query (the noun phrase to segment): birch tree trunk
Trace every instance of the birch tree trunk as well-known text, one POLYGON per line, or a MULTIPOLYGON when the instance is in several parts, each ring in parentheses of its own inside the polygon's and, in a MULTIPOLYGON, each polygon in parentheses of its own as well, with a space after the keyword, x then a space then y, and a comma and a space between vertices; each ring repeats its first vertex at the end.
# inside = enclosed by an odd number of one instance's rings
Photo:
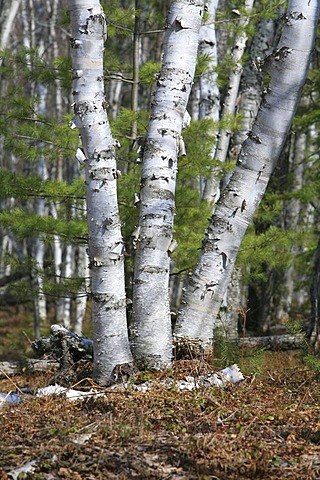
POLYGON ((172 357, 172 339, 169 294, 170 255, 173 243, 173 227, 175 204, 175 190, 178 153, 184 149, 181 133, 189 95, 194 76, 197 54, 199 33, 204 7, 204 0, 174 0, 169 10, 164 45, 164 54, 162 68, 157 80, 157 88, 152 104, 151 119, 148 130, 144 152, 140 194, 141 204, 138 230, 133 292, 133 318, 131 327, 133 352, 138 364, 145 367, 159 369, 170 365, 172 357))
MULTIPOLYGON (((21 0, 11 0, 11 4, 9 8, 7 8, 7 10, 5 18, 1 23, 0 45, 0 49, 5 49, 9 43, 9 39, 13 24, 21 2, 21 0)), ((2 62, 0 59, 0 66, 2 62)), ((1 12, 1 16, 2 18, 2 14, 1 12)))
POLYGON ((320 350, 320 240, 316 249, 314 260, 314 265, 312 282, 311 289, 311 320, 308 335, 310 340, 310 344, 315 354, 319 354, 320 350))
POLYGON ((290 0, 284 20, 283 29, 277 51, 271 56, 266 58, 264 64, 265 71, 270 77, 269 85, 253 128, 243 146, 234 172, 217 205, 209 224, 197 266, 189 282, 180 314, 177 320, 174 337, 177 346, 190 343, 205 352, 211 352, 213 339, 213 328, 218 325, 216 320, 224 294, 231 276, 237 254, 246 230, 260 202, 285 142, 301 93, 307 74, 314 43, 319 11, 319 2, 314 0, 306 4, 300 0, 290 0))
MULTIPOLYGON (((232 62, 234 65, 229 77, 229 83, 222 110, 221 119, 224 122, 228 121, 235 111, 236 105, 243 68, 242 65, 242 59, 245 49, 247 40, 247 36, 245 31, 245 27, 250 19, 246 16, 239 20, 239 26, 242 30, 236 36, 232 54, 232 62)), ((219 163, 220 165, 225 163, 229 147, 231 135, 231 131, 226 128, 219 129, 220 130, 214 155, 214 161, 219 163)), ((220 193, 219 185, 220 181, 219 176, 219 168, 214 168, 206 183, 203 194, 203 198, 211 202, 218 200, 220 193)), ((254 0, 246 0, 244 7, 248 15, 253 8, 254 0)))
POLYGON ((218 4, 218 0, 209 0, 207 3, 207 19, 204 25, 201 25, 199 37, 199 53, 208 56, 208 62, 207 71, 199 78, 199 118, 211 118, 218 123, 219 118, 220 104, 220 94, 218 84, 218 76, 216 69, 218 63, 217 56, 217 43, 215 27, 215 21, 218 4))
MULTIPOLYGON (((132 65, 133 71, 132 78, 131 101, 131 108, 132 112, 136 114, 138 111, 139 89, 139 78, 140 56, 141 51, 140 45, 141 41, 140 40, 141 18, 140 19, 142 3, 141 0, 135 0, 135 22, 133 34, 133 44, 132 65)), ((132 142, 132 147, 135 143, 137 138, 138 126, 136 118, 132 124, 131 136, 132 142)))
POLYGON ((105 19, 99 0, 69 0, 69 8, 71 16, 72 26, 71 53, 72 57, 74 105, 75 115, 74 123, 80 130, 85 159, 85 165, 88 225, 89 229, 88 251, 92 281, 94 354, 94 377, 99 384, 104 385, 112 383, 116 378, 116 373, 120 365, 131 364, 132 359, 129 344, 126 319, 126 304, 124 274, 124 247, 121 233, 117 199, 117 170, 114 146, 107 115, 104 91, 103 55, 105 30, 105 19))
POLYGON ((231 156, 236 159, 241 149, 242 144, 246 140, 248 133, 251 129, 256 117, 260 105, 263 87, 263 73, 259 66, 257 59, 262 59, 271 54, 273 50, 274 40, 276 30, 275 21, 269 19, 258 22, 257 31, 252 41, 250 49, 250 61, 243 67, 243 75, 241 81, 238 108, 242 116, 242 122, 241 127, 232 137, 230 152, 231 156))
POLYGON ((87 304, 87 300, 88 292, 90 287, 89 282, 89 270, 87 266, 88 260, 85 246, 78 246, 77 271, 77 276, 83 278, 83 285, 78 291, 78 292, 75 304, 75 310, 74 331, 76 334, 81 335, 83 322, 85 316, 87 304))
MULTIPOLYGON (((296 192, 303 188, 304 178, 306 166, 305 162, 305 158, 307 150, 307 134, 302 131, 298 131, 293 136, 290 147, 288 173, 292 178, 293 184, 291 188, 291 192, 296 192)), ((289 321, 294 301, 294 293, 296 281, 296 270, 294 261, 288 266, 281 279, 282 294, 279 303, 276 307, 274 315, 278 323, 283 323, 289 321)), ((297 198, 293 198, 288 201, 283 210, 283 228, 297 231, 301 222, 301 201, 297 198)), ((301 251, 301 247, 293 244, 292 249, 293 258, 297 257, 301 251)), ((300 286, 299 290, 304 288, 300 286)))
MULTIPOLYGON (((198 104, 198 116, 193 115, 193 119, 198 119, 209 118, 218 123, 220 115, 220 93, 218 85, 218 76, 216 69, 218 62, 217 41, 216 34, 215 21, 218 4, 218 0, 209 0, 207 3, 207 19, 204 25, 201 25, 199 39, 199 53, 207 56, 208 60, 207 70, 204 74, 200 76, 199 80, 197 100, 198 104)), ((207 180, 203 176, 200 180, 200 191, 202 197, 203 195, 207 180)), ((217 176, 216 184, 213 188, 216 192, 220 192, 219 185, 219 179, 217 176)), ((216 148, 216 143, 214 143, 210 155, 213 160, 216 148)), ((214 200, 216 200, 215 195, 213 195, 214 200)), ((211 191, 210 200, 212 198, 211 191)))
MULTIPOLYGON (((263 87, 263 74, 255 65, 257 58, 264 58, 272 53, 274 44, 275 28, 275 21, 267 19, 258 23, 256 32, 250 47, 250 60, 244 64, 237 103, 237 108, 242 117, 241 128, 236 132, 232 136, 228 153, 229 159, 237 159, 244 141, 246 140, 248 133, 251 129, 254 122, 260 105, 263 87)), ((239 316, 238 312, 239 306, 243 307, 247 304, 248 292, 248 286, 241 282, 242 273, 242 269, 234 269, 224 297, 220 311, 220 317, 224 325, 223 330, 226 334, 228 338, 234 337, 237 331, 239 316)), ((232 172, 225 173, 222 185, 226 185, 230 178, 232 172)))

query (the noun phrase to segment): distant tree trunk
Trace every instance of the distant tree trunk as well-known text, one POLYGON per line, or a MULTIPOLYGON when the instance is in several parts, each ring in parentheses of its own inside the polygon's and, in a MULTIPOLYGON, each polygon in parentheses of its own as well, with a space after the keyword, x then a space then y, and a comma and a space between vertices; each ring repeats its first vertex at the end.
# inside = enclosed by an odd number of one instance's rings
MULTIPOLYGON (((34 314, 34 330, 36 338, 39 338, 41 325, 44 325, 47 317, 46 298, 44 291, 44 265, 46 249, 44 238, 40 235, 32 241, 31 254, 34 260, 34 267, 32 273, 32 279, 35 290, 33 294, 34 314)), ((31 89, 38 93, 39 101, 37 108, 37 115, 46 115, 48 90, 44 84, 38 84, 34 83, 31 89)), ((40 157, 37 162, 37 168, 36 173, 43 181, 48 179, 47 161, 41 150, 40 157)), ((44 36, 45 34, 43 24, 36 33, 34 30, 34 44, 30 44, 33 48, 36 43, 42 56, 45 50, 44 36)), ((39 216, 43 216, 47 215, 46 199, 38 197, 35 202, 35 211, 39 216)), ((33 16, 37 15, 39 19, 43 19, 41 5, 34 5, 33 16)), ((43 151, 43 142, 40 142, 40 147, 43 151)))
MULTIPOLYGON (((216 68, 218 64, 217 51, 217 44, 215 23, 216 13, 218 5, 218 0, 209 0, 207 3, 207 19, 204 25, 201 25, 199 39, 199 53, 208 57, 207 71, 199 77, 198 94, 198 114, 196 118, 193 114, 193 118, 198 119, 209 118, 218 124, 220 113, 220 94, 218 84, 218 75, 216 68)), ((219 186, 220 179, 217 176, 215 185, 212 181, 212 189, 209 195, 210 202, 217 199, 220 191, 219 186)), ((200 178, 200 190, 202 197, 207 182, 206 178, 200 178)), ((213 160, 216 148, 216 142, 215 141, 210 154, 213 160)))
MULTIPOLYGON (((71 245, 67 245, 65 250, 64 265, 64 275, 65 279, 72 278, 74 270, 74 247, 71 245)), ((71 328, 71 320, 72 298, 72 293, 67 290, 63 296, 63 309, 62 313, 63 323, 64 327, 71 328)))
POLYGON ((212 348, 213 330, 217 323, 217 317, 223 297, 231 276, 237 254, 246 230, 260 202, 285 142, 306 78, 313 48, 319 11, 318 1, 311 1, 307 4, 299 0, 290 0, 285 18, 285 22, 277 51, 271 56, 265 59, 264 68, 270 79, 266 94, 253 128, 243 146, 234 172, 217 205, 209 224, 198 263, 186 290, 182 307, 176 323, 174 338, 178 346, 189 342, 198 346, 202 350, 210 352, 212 348))
POLYGON ((194 75, 197 55, 199 32, 204 6, 203 0, 174 0, 171 5, 167 19, 167 29, 164 41, 164 55, 162 68, 157 80, 157 88, 152 104, 151 118, 145 144, 141 183, 141 203, 139 223, 139 235, 137 244, 133 291, 133 318, 131 327, 133 352, 138 364, 151 368, 161 368, 170 365, 172 357, 172 340, 169 292, 170 254, 172 249, 176 175, 178 154, 184 151, 183 140, 181 134, 187 104, 194 75))
POLYGON ((111 115, 112 119, 116 119, 118 115, 121 104, 121 100, 122 84, 121 76, 119 74, 119 78, 114 78, 110 80, 109 92, 110 98, 109 102, 110 102, 111 115))
POLYGON ((208 56, 208 63, 207 70, 199 79, 199 102, 198 106, 199 112, 199 118, 211 118, 218 123, 219 118, 220 104, 220 96, 218 84, 218 73, 215 71, 218 63, 217 56, 217 43, 215 27, 215 22, 216 12, 218 4, 218 0, 209 0, 207 3, 207 19, 204 25, 201 25, 199 37, 199 53, 208 56))
MULTIPOLYGON (((142 4, 141 0, 135 0, 135 22, 133 36, 133 53, 132 58, 133 76, 133 80, 131 94, 131 109, 135 115, 138 111, 139 89, 139 79, 140 57, 141 43, 140 39, 141 33, 140 28, 141 30, 141 12, 142 4)), ((135 144, 137 138, 138 126, 137 121, 135 118, 132 124, 131 136, 132 138, 132 145, 136 145, 135 144)))
MULTIPOLYGON (((0 49, 4 49, 8 46, 10 35, 14 21, 20 5, 21 0, 11 0, 10 7, 6 9, 5 14, 5 19, 2 18, 4 12, 0 12, 1 31, 0 38, 0 49)), ((2 62, 0 59, 0 66, 2 62)))
MULTIPOLYGON (((226 93, 222 110, 221 120, 226 123, 235 112, 236 105, 243 68, 242 67, 242 58, 245 50, 247 39, 247 35, 245 31, 245 27, 249 21, 248 17, 244 15, 239 22, 240 32, 236 35, 235 42, 232 53, 232 62, 234 66, 230 74, 229 79, 228 89, 226 93)), ((220 129, 214 155, 214 161, 220 164, 224 164, 226 160, 231 137, 231 133, 230 129, 224 127, 220 129)), ((212 169, 211 174, 206 183, 203 194, 203 198, 211 202, 217 201, 219 197, 220 193, 219 185, 220 181, 219 174, 219 167, 212 169)), ((255 0, 246 0, 244 6, 246 13, 250 14, 255 0)))
MULTIPOLYGON (((292 183, 291 192, 296 192, 303 188, 305 169, 305 159, 307 148, 307 133, 298 131, 293 136, 291 144, 291 150, 289 157, 289 169, 288 173, 292 178, 292 183)), ((283 323, 289 320, 291 316, 291 311, 293 306, 296 275, 294 258, 300 253, 301 247, 294 245, 292 249, 293 260, 284 273, 281 283, 282 294, 279 303, 276 307, 275 313, 275 317, 278 323, 283 323)), ((285 229, 298 231, 301 220, 301 201, 297 198, 291 198, 284 207, 283 216, 283 225, 285 229)))
POLYGON ((308 335, 310 340, 310 344, 315 354, 320 354, 320 240, 315 253, 314 262, 314 266, 312 283, 311 288, 311 320, 308 335))
POLYGON ((88 257, 86 251, 86 247, 80 245, 78 249, 77 266, 77 273, 78 277, 83 278, 83 282, 82 286, 78 291, 78 292, 75 304, 75 310, 74 331, 76 334, 81 335, 83 322, 85 316, 87 304, 87 300, 89 289, 89 280, 88 257))
POLYGON ((116 377, 118 366, 131 364, 132 360, 129 344, 126 320, 126 303, 124 273, 124 247, 121 234, 117 198, 117 179, 118 173, 116 163, 114 145, 107 116, 104 89, 103 57, 105 29, 105 19, 99 0, 92 0, 88 3, 80 0, 69 0, 72 28, 71 50, 73 71, 73 88, 75 104, 75 115, 74 124, 79 128, 85 157, 87 209, 89 231, 88 252, 90 263, 92 284, 94 355, 94 377, 99 384, 104 385, 112 383, 116 377))

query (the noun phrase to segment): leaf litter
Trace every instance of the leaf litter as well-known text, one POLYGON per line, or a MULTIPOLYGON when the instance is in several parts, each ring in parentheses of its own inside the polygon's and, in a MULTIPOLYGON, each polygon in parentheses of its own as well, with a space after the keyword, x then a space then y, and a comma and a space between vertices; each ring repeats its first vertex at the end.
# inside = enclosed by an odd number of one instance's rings
MULTIPOLYGON (((203 361, 176 361, 171 371, 147 375, 153 387, 146 390, 106 388, 102 395, 88 395, 79 402, 71 402, 59 395, 38 397, 27 393, 19 404, 8 404, 0 410, 0 479, 15 478, 52 479, 66 478, 75 479, 160 479, 187 480, 200 479, 241 480, 255 478, 260 479, 320 480, 320 387, 314 374, 296 357, 294 364, 289 358, 290 352, 268 354, 264 367, 257 373, 245 375, 244 381, 234 384, 228 382, 224 388, 211 387, 194 389, 178 389, 179 382, 194 382, 199 378, 214 374, 214 368, 203 361), (165 380, 169 375, 171 384, 169 389, 165 380)), ((27 377, 15 377, 15 383, 22 393, 26 384, 37 390, 47 384, 43 373, 27 377)), ((92 382, 84 382, 76 387, 83 392, 95 391, 92 382)), ((12 382, 5 379, 0 381, 0 391, 6 391, 12 391, 12 382)), ((137 386, 146 383, 146 373, 142 372, 136 379, 137 386)))

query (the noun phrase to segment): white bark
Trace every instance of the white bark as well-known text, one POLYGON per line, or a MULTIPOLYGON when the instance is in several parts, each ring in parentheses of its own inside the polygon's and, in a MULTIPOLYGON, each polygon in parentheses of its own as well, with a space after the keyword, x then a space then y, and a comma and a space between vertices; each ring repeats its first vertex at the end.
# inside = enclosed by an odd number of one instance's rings
MULTIPOLYGON (((32 246, 32 253, 35 263, 35 267, 32 273, 35 289, 33 301, 34 305, 34 327, 36 339, 40 336, 40 328, 46 320, 47 314, 47 306, 46 297, 44 293, 44 273, 45 247, 45 242, 43 236, 39 235, 35 240, 32 246)), ((33 84, 32 89, 36 90, 39 97, 39 103, 37 106, 37 113, 43 116, 46 112, 48 91, 46 86, 42 84, 33 84)), ((46 158, 41 154, 37 164, 37 174, 41 179, 46 180, 48 179, 48 175, 46 158)), ((45 198, 37 198, 35 202, 35 211, 40 216, 45 216, 48 212, 45 198)), ((44 30, 43 27, 38 31, 37 40, 39 40, 39 53, 43 55, 45 49, 44 46, 44 30)), ((33 13, 41 16, 39 4, 33 13)), ((39 145, 43 149, 43 143, 39 145)))
MULTIPOLYGON (((64 277, 67 279, 71 278, 74 270, 74 247, 71 245, 67 245, 65 250, 64 269, 64 277)), ((71 313, 72 303, 71 292, 67 291, 63 299, 63 323, 64 327, 69 328, 71 327, 71 313)))
POLYGON ((133 290, 132 344, 137 362, 149 368, 160 368, 170 365, 172 357, 172 341, 169 296, 170 251, 173 238, 174 202, 178 153, 183 146, 181 134, 187 104, 194 75, 198 46, 199 30, 204 8, 204 1, 178 0, 172 2, 167 19, 167 27, 164 43, 164 57, 161 71, 157 79, 157 88, 153 101, 151 115, 144 153, 141 183, 141 204, 133 290))
POLYGON ((124 274, 124 250, 117 201, 117 170, 114 145, 107 116, 104 92, 103 52, 104 48, 105 19, 99 0, 69 0, 69 9, 71 14, 72 28, 71 50, 73 71, 73 85, 75 118, 74 123, 80 130, 83 148, 86 158, 85 164, 86 178, 87 208, 89 232, 88 252, 90 263, 92 281, 93 329, 95 350, 94 355, 94 375, 97 382, 105 385, 114 381, 114 372, 118 365, 130 363, 132 359, 129 345, 126 320, 126 304, 124 274))
POLYGON ((199 103, 199 118, 210 118, 217 122, 219 121, 220 101, 220 94, 218 84, 218 75, 216 71, 217 63, 217 43, 215 25, 216 12, 218 4, 218 0, 209 0, 207 3, 207 19, 204 25, 201 25, 199 37, 199 53, 208 56, 208 67, 206 73, 202 75, 199 80, 199 88, 200 92, 199 103))
MULTIPOLYGON (((208 118, 218 123, 220 116, 220 94, 218 84, 218 74, 216 70, 218 63, 217 55, 218 55, 215 23, 216 13, 218 5, 218 0, 209 0, 207 3, 207 19, 204 25, 201 25, 199 39, 199 53, 207 56, 208 60, 207 70, 204 74, 200 76, 197 95, 195 99, 198 103, 198 109, 197 116, 193 115, 194 120, 208 118)), ((202 197, 203 195, 207 180, 204 178, 200 178, 200 192, 202 197)), ((216 183, 210 194, 210 200, 213 194, 212 191, 219 192, 219 179, 217 176, 216 183)), ((209 155, 214 159, 216 148, 215 142, 209 155)), ((212 197, 216 200, 214 196, 212 197)))
POLYGON ((81 335, 83 322, 85 316, 87 304, 87 299, 89 288, 89 278, 88 257, 86 251, 86 247, 80 245, 78 249, 77 268, 77 273, 78 277, 83 278, 83 287, 78 290, 75 307, 74 333, 81 335))
MULTIPOLYGON (((242 58, 245 51, 247 36, 245 31, 245 27, 249 21, 249 17, 242 17, 239 21, 239 26, 242 29, 235 39, 235 42, 232 53, 232 63, 234 66, 230 74, 229 79, 228 90, 225 97, 220 121, 227 122, 235 112, 241 77, 243 69, 242 64, 242 58)), ((231 133, 230 129, 223 128, 220 129, 214 156, 214 161, 219 163, 220 165, 225 163, 230 143, 231 133)), ((211 202, 216 201, 219 197, 219 168, 213 168, 210 178, 207 180, 203 194, 203 198, 211 202)), ((245 0, 244 6, 247 14, 250 14, 255 0, 245 0)))
POLYGON ((111 113, 112 119, 116 119, 118 115, 121 103, 120 101, 121 97, 122 87, 122 81, 120 76, 119 75, 119 79, 114 79, 110 80, 110 85, 109 89, 111 113))
MULTIPOLYGON (((55 277, 55 281, 57 284, 61 283, 62 275, 62 264, 63 252, 61 238, 57 235, 53 235, 53 246, 52 244, 53 251, 54 265, 55 277)), ((56 301, 56 321, 59 323, 63 323, 63 302, 61 298, 57 296, 56 301)), ((58 213, 57 208, 54 202, 51 202, 50 207, 50 213, 54 219, 58 219, 58 213)))
MULTIPOLYGON (((50 40, 52 47, 52 55, 54 59, 59 58, 59 39, 57 35, 57 29, 56 20, 58 16, 59 6, 60 0, 46 0, 46 8, 47 12, 50 12, 50 17, 51 17, 49 26, 49 30, 50 40)), ((62 93, 61 82, 60 78, 55 78, 55 88, 56 112, 59 119, 62 115, 62 93)))
POLYGON ((11 238, 9 237, 11 236, 3 231, 1 233, 0 254, 0 279, 4 277, 9 276, 11 272, 11 265, 6 260, 6 256, 8 255, 12 255, 13 251, 13 243, 11 238))
MULTIPOLYGON (((263 76, 259 69, 255 64, 259 58, 264 58, 271 54, 274 45, 275 27, 275 20, 262 20, 257 26, 257 30, 250 46, 250 60, 244 65, 239 94, 237 102, 237 108, 242 116, 242 121, 241 128, 233 134, 228 154, 229 159, 237 159, 243 143, 247 137, 248 133, 251 129, 257 114, 261 100, 263 85, 263 76)), ((241 282, 241 270, 234 270, 222 303, 220 314, 223 318, 226 325, 224 329, 229 337, 233 337, 237 331, 238 319, 238 310, 239 306, 243 307, 247 304, 248 290, 248 286, 241 282)), ((222 185, 226 185, 230 179, 232 172, 227 172, 224 176, 222 185)))
POLYGON ((177 344, 187 342, 191 339, 205 349, 211 350, 213 338, 213 328, 217 325, 216 318, 233 269, 235 260, 245 232, 260 202, 284 144, 304 85, 314 44, 315 34, 319 11, 319 2, 311 1, 307 5, 300 0, 290 0, 278 49, 271 58, 265 59, 265 70, 270 76, 270 83, 252 131, 243 146, 236 168, 228 185, 225 189, 210 221, 198 263, 189 283, 175 330, 175 339, 177 344))
MULTIPOLYGON (((140 16, 141 14, 140 10, 142 6, 141 0, 135 0, 135 22, 133 34, 133 43, 132 66, 133 72, 132 76, 131 97, 131 108, 132 112, 136 114, 138 111, 139 89, 139 74, 141 51, 141 20, 140 16)), ((137 120, 134 120, 132 124, 131 134, 132 144, 136 143, 138 128, 137 120)))
POLYGON ((263 87, 263 74, 259 67, 259 60, 264 58, 272 53, 276 28, 274 20, 262 20, 257 26, 257 31, 253 39, 250 49, 250 63, 244 66, 240 87, 240 92, 238 104, 238 109, 242 116, 242 124, 240 129, 233 135, 232 139, 231 156, 236 160, 241 148, 241 147, 253 125, 260 105, 263 87))
MULTIPOLYGON (((0 49, 4 49, 8 46, 10 34, 11 33, 13 24, 19 8, 21 1, 22 0, 11 0, 11 4, 9 9, 8 9, 6 17, 1 26, 0 45, 0 49)), ((3 61, 0 61, 0 66, 2 62, 3 61)))

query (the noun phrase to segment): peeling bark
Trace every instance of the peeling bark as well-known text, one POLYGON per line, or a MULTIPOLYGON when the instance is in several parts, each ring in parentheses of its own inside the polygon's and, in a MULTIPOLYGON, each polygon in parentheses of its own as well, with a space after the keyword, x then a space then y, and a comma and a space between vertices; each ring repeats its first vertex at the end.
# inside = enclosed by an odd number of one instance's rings
MULTIPOLYGON (((243 68, 242 67, 242 58, 245 50, 247 39, 247 35, 244 29, 249 21, 249 16, 244 16, 239 22, 239 26, 243 30, 236 36, 232 54, 232 62, 234 65, 229 77, 229 83, 222 110, 221 120, 225 122, 235 113, 236 105, 243 68)), ((226 160, 231 137, 231 131, 225 128, 220 129, 214 153, 214 161, 223 164, 226 160)), ((206 183, 203 194, 203 198, 211 202, 218 200, 220 193, 219 182, 220 184, 219 173, 219 167, 212 169, 211 174, 206 183)), ((246 0, 244 7, 247 13, 250 14, 255 0, 246 0)))
POLYGON ((217 43, 215 27, 215 22, 218 0, 209 0, 207 3, 207 19, 204 25, 202 25, 200 29, 199 52, 200 53, 209 57, 207 70, 199 79, 199 118, 212 118, 216 123, 219 119, 220 103, 220 94, 218 84, 218 76, 216 69, 218 63, 217 58, 217 43))
POLYGON ((313 48, 319 12, 319 2, 310 1, 308 5, 298 0, 291 0, 284 21, 283 29, 277 51, 270 57, 266 58, 263 67, 270 77, 269 85, 253 128, 243 146, 234 172, 217 205, 209 224, 197 266, 189 282, 175 329, 175 340, 177 344, 190 340, 198 342, 203 350, 211 352, 213 339, 213 330, 217 323, 217 317, 224 294, 231 276, 237 254, 246 230, 264 194, 267 185, 283 147, 296 109, 307 74, 313 48))
POLYGON ((121 233, 117 199, 117 178, 119 174, 117 170, 114 144, 107 115, 104 88, 103 56, 105 33, 105 18, 99 1, 69 0, 69 9, 71 14, 72 30, 71 46, 74 105, 75 117, 72 124, 79 128, 85 157, 85 164, 87 211, 89 231, 88 250, 92 281, 93 325, 94 341, 94 375, 97 382, 102 385, 106 385, 114 381, 114 370, 119 365, 131 363, 132 359, 129 344, 126 319, 126 304, 124 274, 124 247, 121 233))
POLYGON ((157 79, 157 89, 153 99, 151 115, 144 152, 141 184, 139 230, 139 236, 136 243, 136 256, 133 291, 133 319, 131 329, 134 355, 139 365, 151 368, 162 368, 170 365, 172 357, 172 341, 169 296, 170 251, 173 239, 173 226, 175 207, 174 198, 178 155, 183 153, 184 144, 181 133, 191 86, 193 81, 197 55, 199 31, 204 8, 204 1, 178 0, 172 2, 167 19, 166 33, 164 41, 164 57, 161 71, 157 79))

